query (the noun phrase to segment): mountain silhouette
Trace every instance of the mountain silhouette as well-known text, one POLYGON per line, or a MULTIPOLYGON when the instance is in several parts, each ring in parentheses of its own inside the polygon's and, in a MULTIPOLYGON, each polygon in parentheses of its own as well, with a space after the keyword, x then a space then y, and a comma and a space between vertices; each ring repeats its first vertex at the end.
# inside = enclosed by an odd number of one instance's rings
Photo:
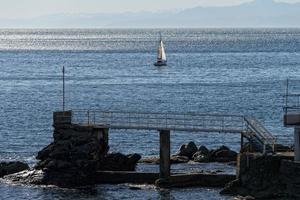
POLYGON ((112 14, 102 13, 91 14, 85 13, 68 15, 62 14, 43 16, 29 20, 0 20, 0 27, 33 27, 46 28, 50 27, 61 28, 111 28, 115 27, 126 28, 151 28, 162 27, 169 28, 174 27, 178 28, 191 27, 203 28, 212 27, 294 27, 300 27, 300 3, 289 4, 289 3, 276 2, 272 0, 256 0, 254 1, 234 6, 218 7, 197 7, 175 12, 174 11, 156 12, 141 12, 111 13, 112 14))

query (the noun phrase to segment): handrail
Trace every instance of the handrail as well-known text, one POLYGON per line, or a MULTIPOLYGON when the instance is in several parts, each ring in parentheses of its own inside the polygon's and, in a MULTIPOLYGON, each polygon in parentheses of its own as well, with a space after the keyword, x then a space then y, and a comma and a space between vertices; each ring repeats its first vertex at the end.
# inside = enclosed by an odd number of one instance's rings
POLYGON ((111 127, 123 127, 129 128, 140 127, 144 129, 148 127, 151 128, 164 128, 168 129, 171 128, 174 130, 178 129, 182 130, 186 129, 191 130, 191 129, 198 130, 207 130, 211 129, 214 131, 227 132, 233 130, 236 132, 242 131, 244 125, 242 121, 243 116, 239 115, 206 114, 186 113, 165 113, 127 112, 111 111, 89 110, 73 110, 73 122, 77 123, 96 124, 110 124, 111 127))
POLYGON ((260 140, 262 140, 263 144, 264 152, 265 154, 266 149, 266 145, 271 145, 272 150, 275 151, 275 147, 276 139, 268 130, 263 127, 261 123, 254 118, 252 117, 244 117, 244 119, 247 123, 248 127, 251 131, 254 131, 256 135, 258 135, 260 140))
POLYGON ((271 145, 273 150, 277 139, 266 129, 263 126, 259 121, 252 117, 240 115, 220 114, 188 113, 174 113, 140 112, 108 111, 95 110, 72 110, 72 123, 95 125, 105 125, 111 128, 126 129, 166 129, 184 131, 220 132, 225 132, 240 133, 244 131, 252 131, 262 142, 265 150, 266 145, 271 145))

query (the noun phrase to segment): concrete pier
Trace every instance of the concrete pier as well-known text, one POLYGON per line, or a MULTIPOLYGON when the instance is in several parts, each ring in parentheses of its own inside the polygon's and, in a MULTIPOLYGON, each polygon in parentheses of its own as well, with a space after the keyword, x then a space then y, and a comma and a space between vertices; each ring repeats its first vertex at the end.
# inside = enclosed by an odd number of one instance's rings
POLYGON ((294 161, 300 161, 300 113, 291 113, 293 114, 288 113, 284 115, 284 126, 289 127, 294 127, 294 161))
POLYGON ((170 176, 170 130, 161 130, 159 131, 160 137, 160 173, 159 178, 162 180, 168 180, 170 176))

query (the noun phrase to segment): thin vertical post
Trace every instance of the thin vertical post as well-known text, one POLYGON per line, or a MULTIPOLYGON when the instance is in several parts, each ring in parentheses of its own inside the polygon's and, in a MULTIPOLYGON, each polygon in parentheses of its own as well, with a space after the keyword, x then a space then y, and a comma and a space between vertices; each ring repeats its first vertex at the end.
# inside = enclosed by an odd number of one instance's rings
POLYGON ((65 111, 65 69, 64 65, 62 70, 63 76, 63 111, 65 111))
POLYGON ((288 100, 288 94, 289 90, 288 92, 289 88, 289 80, 287 77, 286 88, 285 102, 286 107, 285 108, 285 114, 287 114, 288 100))
POLYGON ((264 140, 263 143, 263 154, 266 154, 266 144, 264 140))

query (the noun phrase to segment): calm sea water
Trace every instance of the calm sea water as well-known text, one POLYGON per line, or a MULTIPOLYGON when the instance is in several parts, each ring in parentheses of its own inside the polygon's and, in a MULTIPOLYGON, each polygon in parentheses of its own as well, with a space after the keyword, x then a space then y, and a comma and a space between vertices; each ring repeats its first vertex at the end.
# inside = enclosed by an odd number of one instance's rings
MULTIPOLYGON (((136 30, 132 29, 96 30, 4 30, 0 30, 0 160, 23 160, 33 165, 36 161, 33 156, 52 140, 52 112, 62 108, 61 97, 62 93, 61 68, 66 66, 66 96, 68 109, 91 109, 135 111, 222 113, 251 115, 257 118, 275 135, 281 143, 290 144, 292 140, 292 130, 282 127, 284 83, 287 77, 300 79, 300 29, 167 29, 163 30, 147 29, 136 30), (152 66, 155 59, 159 31, 161 31, 165 42, 169 66, 160 68, 152 66)), ((130 191, 127 185, 111 186, 101 186, 85 191, 65 190, 26 186, 16 186, 0 183, 0 199, 18 199, 21 195, 25 199, 108 199, 138 199, 147 197, 149 199, 182 199, 187 198, 210 199, 227 199, 218 195, 218 189, 183 189, 167 191, 159 191, 150 186, 142 186, 142 191, 130 191)), ((126 153, 136 152, 145 155, 158 155, 158 133, 151 131, 121 131, 111 130, 110 139, 111 150, 126 153)), ((202 133, 191 133, 173 132, 172 137, 172 153, 175 153, 181 144, 191 141, 213 148, 224 144, 236 150, 239 148, 239 136, 234 134, 202 133)), ((196 170, 209 167, 203 165, 172 166, 174 170, 196 170)), ((231 171, 227 167, 217 165, 213 167, 231 171)), ((144 166, 139 166, 139 170, 145 170, 144 166)))

